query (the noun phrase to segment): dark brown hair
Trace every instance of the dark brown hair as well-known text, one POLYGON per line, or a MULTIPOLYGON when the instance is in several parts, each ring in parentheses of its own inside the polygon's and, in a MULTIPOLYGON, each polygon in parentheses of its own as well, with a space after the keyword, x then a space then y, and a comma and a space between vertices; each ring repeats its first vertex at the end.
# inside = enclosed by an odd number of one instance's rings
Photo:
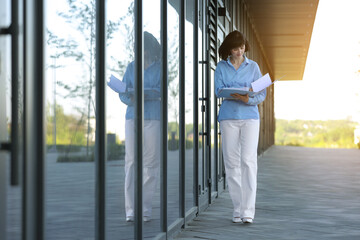
POLYGON ((149 57, 151 61, 155 61, 160 59, 161 49, 161 47, 159 43, 155 37, 150 33, 146 31, 144 31, 144 51, 149 53, 148 54, 147 57, 149 57))
POLYGON ((243 34, 239 31, 235 30, 227 35, 219 48, 219 55, 221 59, 226 60, 231 54, 231 50, 238 47, 245 45, 245 52, 247 52, 250 48, 249 44, 247 40, 243 34))

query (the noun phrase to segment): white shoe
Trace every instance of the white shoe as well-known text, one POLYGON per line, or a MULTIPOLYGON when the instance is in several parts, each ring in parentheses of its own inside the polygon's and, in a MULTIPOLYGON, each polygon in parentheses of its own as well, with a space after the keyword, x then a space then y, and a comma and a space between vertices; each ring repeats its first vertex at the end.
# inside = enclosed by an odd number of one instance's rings
POLYGON ((245 223, 253 223, 253 219, 251 218, 242 218, 242 222, 245 223))
POLYGON ((234 223, 238 223, 242 221, 243 220, 239 217, 233 217, 232 222, 234 223))
POLYGON ((150 222, 151 221, 151 217, 149 216, 144 216, 143 219, 144 222, 150 222))
POLYGON ((133 222, 134 221, 134 217, 133 216, 129 216, 127 217, 126 218, 126 222, 133 222))

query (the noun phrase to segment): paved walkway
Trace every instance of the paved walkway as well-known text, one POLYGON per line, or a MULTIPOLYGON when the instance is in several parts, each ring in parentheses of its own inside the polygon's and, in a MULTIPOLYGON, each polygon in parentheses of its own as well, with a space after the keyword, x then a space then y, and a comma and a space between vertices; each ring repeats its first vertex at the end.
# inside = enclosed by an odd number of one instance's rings
MULTIPOLYGON (((57 157, 57 153, 48 153, 46 156, 45 179, 45 238, 47 240, 91 240, 95 239, 95 196, 95 166, 94 162, 80 162, 60 163, 56 162, 57 157)), ((124 186, 124 160, 107 161, 106 180, 106 229, 107 239, 112 240, 125 240, 134 239, 134 224, 125 221, 124 186)), ((168 156, 169 160, 168 165, 168 222, 170 226, 179 216, 179 177, 178 173, 179 159, 179 151, 169 151, 168 156)), ((21 187, 12 187, 8 183, 7 208, 7 240, 17 240, 21 239, 21 187)), ((153 206, 152 221, 144 224, 143 234, 145 239, 152 239, 160 233, 160 184, 158 184, 157 189, 154 195, 153 206)), ((192 209, 193 204, 192 182, 193 184, 192 170, 193 164, 192 160, 193 152, 188 150, 186 153, 186 170, 187 168, 185 202, 186 210, 192 209)), ((11 167, 7 167, 8 172, 11 167)), ((0 240, 4 237, 0 236, 0 240)))
POLYGON ((232 205, 228 192, 222 193, 208 209, 187 225, 185 229, 177 235, 175 239, 254 239, 258 240, 267 239, 284 239, 288 240, 295 239, 338 239, 355 240, 360 239, 360 150, 354 149, 322 149, 272 146, 259 160, 258 190, 255 221, 252 225, 231 223, 232 205))

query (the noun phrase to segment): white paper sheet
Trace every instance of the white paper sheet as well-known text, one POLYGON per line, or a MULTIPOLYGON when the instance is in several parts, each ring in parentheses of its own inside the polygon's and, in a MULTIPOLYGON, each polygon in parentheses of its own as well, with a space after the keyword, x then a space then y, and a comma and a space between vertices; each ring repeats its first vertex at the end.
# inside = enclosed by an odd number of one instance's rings
POLYGON ((268 87, 273 83, 270 78, 269 74, 268 73, 266 74, 257 80, 251 83, 252 88, 254 92, 258 92, 268 87))
POLYGON ((107 84, 110 88, 116 92, 120 93, 124 93, 126 90, 126 83, 125 83, 121 81, 113 75, 111 75, 110 80, 107 84))

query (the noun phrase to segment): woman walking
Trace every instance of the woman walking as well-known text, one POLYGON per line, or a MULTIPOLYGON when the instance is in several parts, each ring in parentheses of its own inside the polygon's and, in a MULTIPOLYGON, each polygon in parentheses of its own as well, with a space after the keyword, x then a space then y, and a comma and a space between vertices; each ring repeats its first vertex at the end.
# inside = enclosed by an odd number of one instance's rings
MULTIPOLYGON (((241 95, 237 93, 231 94, 232 98, 223 101, 219 111, 218 118, 222 139, 222 144, 226 175, 230 195, 234 206, 233 215, 233 222, 252 223, 255 215, 255 207, 257 183, 257 151, 259 136, 259 113, 257 105, 264 101, 266 96, 266 89, 251 98, 249 95, 241 95)), ((238 31, 234 31, 227 35, 219 49, 219 53, 221 60, 218 64, 215 73, 215 91, 217 96, 220 89, 225 88, 249 88, 251 91, 251 83, 262 76, 258 64, 254 61, 247 58, 244 54, 249 50, 249 46, 248 42, 242 33, 238 31)))

